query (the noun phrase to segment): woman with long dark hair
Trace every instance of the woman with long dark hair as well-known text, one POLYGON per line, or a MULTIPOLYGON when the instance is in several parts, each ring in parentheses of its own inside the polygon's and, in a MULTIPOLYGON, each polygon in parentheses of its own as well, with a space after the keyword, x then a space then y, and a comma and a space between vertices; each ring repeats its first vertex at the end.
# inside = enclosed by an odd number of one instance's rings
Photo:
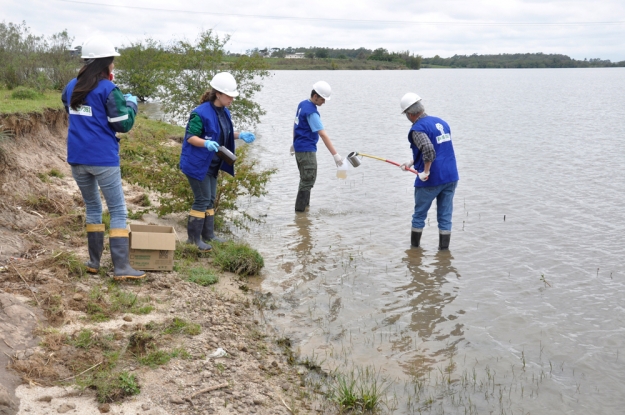
POLYGON ((235 78, 229 72, 221 72, 216 74, 210 82, 211 88, 206 91, 200 99, 200 105, 192 111, 187 124, 181 153, 180 168, 187 177, 194 195, 194 201, 188 217, 187 229, 188 233, 188 243, 194 243, 201 251, 210 251, 213 247, 207 243, 212 241, 223 242, 214 235, 214 204, 217 187, 217 177, 220 170, 234 176, 234 166, 224 162, 217 155, 218 149, 223 146, 232 153, 236 152, 234 139, 241 139, 247 143, 255 141, 255 135, 250 132, 235 132, 228 108, 239 94, 235 78))
POLYGON ((101 36, 96 36, 87 40, 82 47, 82 56, 84 63, 76 78, 69 82, 62 94, 62 100, 69 115, 69 125, 67 143, 67 160, 71 167, 73 176, 81 192, 86 208, 86 226, 90 259, 86 266, 89 273, 98 273, 100 261, 104 246, 104 234, 105 226, 102 222, 102 206, 100 196, 102 190, 110 215, 110 228, 109 235, 110 249, 114 270, 114 279, 119 280, 145 278, 145 273, 132 268, 129 263, 128 232, 126 228, 127 213, 121 181, 118 132, 123 133, 130 131, 133 126, 137 109, 137 98, 129 94, 124 95, 112 81, 113 59, 119 54, 109 40, 101 36))

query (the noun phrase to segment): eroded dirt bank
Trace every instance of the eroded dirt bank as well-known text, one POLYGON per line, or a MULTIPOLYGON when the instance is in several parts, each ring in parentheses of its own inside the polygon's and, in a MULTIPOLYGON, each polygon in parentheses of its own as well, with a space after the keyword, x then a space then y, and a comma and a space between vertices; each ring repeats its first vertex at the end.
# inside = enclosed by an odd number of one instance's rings
MULTIPOLYGON (((0 393, 0 414, 101 413, 136 414, 280 414, 334 413, 307 381, 308 368, 297 364, 287 339, 277 339, 271 328, 264 324, 262 310, 272 300, 270 295, 254 292, 249 281, 229 273, 222 273, 218 284, 205 287, 186 280, 176 271, 163 273, 149 272, 146 282, 113 284, 110 277, 110 256, 105 249, 100 275, 85 275, 80 265, 87 257, 82 200, 65 161, 66 116, 62 111, 49 111, 41 115, 0 117, 0 125, 14 134, 0 142, 0 393), (219 347, 227 351, 227 356, 210 357, 219 347)), ((150 194, 136 186, 124 186, 129 209, 136 211, 150 194)), ((185 235, 179 216, 160 218, 147 214, 138 222, 175 225, 178 235, 185 235)), ((182 249, 177 260, 209 266, 213 258, 182 249)))

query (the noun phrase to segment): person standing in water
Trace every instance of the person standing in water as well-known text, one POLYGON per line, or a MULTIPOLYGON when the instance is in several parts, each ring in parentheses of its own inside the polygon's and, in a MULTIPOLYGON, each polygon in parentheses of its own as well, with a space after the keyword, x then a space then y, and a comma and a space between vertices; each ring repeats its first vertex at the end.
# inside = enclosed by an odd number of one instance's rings
POLYGON ((325 130, 320 118, 317 108, 329 100, 332 92, 329 84, 324 81, 319 81, 313 85, 310 99, 302 101, 298 106, 294 124, 293 144, 291 148, 291 154, 295 156, 300 175, 299 187, 295 205, 295 211, 303 212, 309 204, 311 190, 315 183, 317 174, 317 161, 316 157, 317 143, 320 137, 332 155, 337 166, 340 167, 343 163, 342 157, 338 154, 325 130))
POLYGON ((229 72, 221 72, 216 74, 210 82, 210 88, 200 97, 200 105, 191 112, 184 137, 180 161, 180 168, 187 178, 194 195, 194 201, 188 217, 187 227, 188 235, 188 243, 194 243, 201 251, 210 251, 213 247, 207 243, 211 241, 224 242, 214 235, 214 205, 217 188, 217 178, 220 170, 234 176, 234 166, 223 162, 217 153, 220 146, 227 148, 231 153, 235 152, 235 139, 241 139, 247 143, 255 141, 255 135, 250 132, 235 132, 228 108, 239 94, 235 78, 229 72))
POLYGON ((435 198, 437 202, 437 218, 439 230, 439 250, 445 250, 449 249, 452 224, 453 199, 459 178, 454 150, 449 125, 442 119, 427 115, 421 97, 414 93, 405 93, 400 102, 401 110, 412 124, 408 137, 413 156, 412 160, 402 164, 400 168, 405 171, 412 166, 420 173, 415 180, 415 205, 412 220, 411 245, 415 247, 420 247, 420 241, 428 211, 435 198))
POLYGON ((129 263, 129 254, 128 231, 126 227, 127 213, 121 180, 118 132, 123 133, 130 131, 133 126, 137 109, 137 98, 129 94, 124 95, 112 81, 113 61, 115 56, 120 56, 108 39, 101 36, 93 36, 82 45, 82 57, 84 64, 75 79, 71 80, 62 92, 62 101, 69 116, 69 122, 67 142, 67 161, 71 166, 72 174, 81 192, 86 209, 86 227, 90 260, 86 264, 87 272, 98 273, 100 266, 100 261, 104 246, 104 236, 105 226, 102 222, 101 190, 110 213, 110 228, 109 237, 110 249, 114 270, 114 279, 119 280, 145 278, 145 273, 132 268, 129 263))

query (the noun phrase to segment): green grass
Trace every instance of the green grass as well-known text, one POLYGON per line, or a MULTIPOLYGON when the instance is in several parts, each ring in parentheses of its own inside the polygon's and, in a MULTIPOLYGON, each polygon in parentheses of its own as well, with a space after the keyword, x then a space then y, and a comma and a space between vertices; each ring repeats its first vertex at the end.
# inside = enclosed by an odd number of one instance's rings
POLYGON ((386 391, 390 385, 387 379, 383 378, 377 370, 367 367, 357 369, 347 373, 336 373, 334 376, 334 382, 330 387, 330 396, 332 401, 339 407, 341 411, 365 411, 370 412, 379 409, 383 401, 386 391))
POLYGON ((138 357, 137 360, 140 364, 154 368, 158 366, 167 364, 172 358, 172 353, 161 350, 157 350, 149 353, 144 356, 138 357))
MULTIPOLYGON (((182 140, 185 133, 185 128, 164 122, 150 119, 145 114, 139 114, 135 119, 135 124, 130 134, 134 140, 153 142, 166 140, 171 137, 178 137, 182 140)), ((124 138, 127 134, 123 134, 119 135, 124 138)))
POLYGON ((4 88, 0 88, 0 114, 25 113, 43 113, 45 109, 64 109, 61 100, 61 92, 57 91, 47 91, 34 99, 15 99, 11 97, 13 92, 4 88))
POLYGON ((130 312, 128 313, 143 315, 148 314, 155 308, 147 303, 151 300, 147 297, 140 297, 132 292, 120 290, 118 286, 111 286, 109 289, 110 311, 114 313, 123 313, 130 312))
POLYGON ((69 277, 76 277, 80 278, 86 275, 85 267, 82 261, 77 257, 75 253, 66 251, 60 251, 62 252, 53 253, 52 260, 54 264, 66 269, 69 277))
POLYGON ((214 284, 220 281, 218 277, 212 269, 201 267, 196 267, 188 270, 188 275, 186 279, 191 282, 193 282, 201 286, 206 286, 214 284))
POLYGON ((50 181, 50 177, 64 178, 64 174, 57 169, 53 168, 49 172, 45 173, 39 172, 41 173, 37 173, 38 178, 43 182, 45 183, 49 183, 50 181))
POLYGON ((56 168, 52 168, 48 173, 48 176, 52 177, 63 178, 64 178, 64 174, 57 169, 56 168))
POLYGON ((91 321, 98 322, 108 321, 114 316, 119 314, 128 313, 143 315, 149 314, 154 308, 150 303, 150 298, 139 296, 131 292, 122 290, 116 283, 108 283, 107 293, 103 291, 101 286, 94 286, 90 291, 88 297, 87 309, 86 311, 91 321))
POLYGON ((257 275, 264 265, 264 261, 262 257, 257 251, 246 244, 233 242, 229 241, 221 244, 213 244, 214 260, 215 264, 225 271, 233 272, 242 276, 257 275))
POLYGON ((169 334, 179 334, 196 335, 200 334, 201 330, 201 326, 199 324, 186 322, 185 320, 176 317, 164 329, 164 333, 169 334))
POLYGON ((180 348, 176 348, 169 352, 162 350, 156 350, 149 353, 144 356, 138 357, 137 360, 140 364, 154 368, 167 364, 170 360, 174 358, 178 358, 186 360, 190 360, 192 358, 190 354, 184 349, 180 348))
POLYGON ((89 350, 94 343, 94 339, 92 331, 88 329, 84 329, 77 333, 71 343, 76 347, 89 350))
POLYGON ((108 230, 110 230, 110 222, 111 218, 110 217, 110 212, 107 210, 102 213, 102 224, 106 225, 105 226, 106 233, 108 234, 108 230))
POLYGON ((44 96, 43 94, 33 89, 24 87, 18 87, 11 91, 11 99, 26 100, 36 100, 44 96))
POLYGON ((124 371, 120 372, 100 371, 78 383, 83 386, 91 388, 96 390, 96 396, 99 403, 109 403, 121 400, 125 397, 140 394, 140 386, 137 377, 133 374, 124 371))

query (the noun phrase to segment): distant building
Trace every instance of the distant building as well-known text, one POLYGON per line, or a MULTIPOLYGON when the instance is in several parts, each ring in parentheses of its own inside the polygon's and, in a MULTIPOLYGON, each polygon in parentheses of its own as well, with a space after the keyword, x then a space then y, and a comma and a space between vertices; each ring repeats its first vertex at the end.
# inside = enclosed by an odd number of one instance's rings
POLYGON ((296 53, 290 54, 285 55, 285 58, 288 59, 304 59, 305 57, 305 53, 301 52, 300 53, 296 53))

